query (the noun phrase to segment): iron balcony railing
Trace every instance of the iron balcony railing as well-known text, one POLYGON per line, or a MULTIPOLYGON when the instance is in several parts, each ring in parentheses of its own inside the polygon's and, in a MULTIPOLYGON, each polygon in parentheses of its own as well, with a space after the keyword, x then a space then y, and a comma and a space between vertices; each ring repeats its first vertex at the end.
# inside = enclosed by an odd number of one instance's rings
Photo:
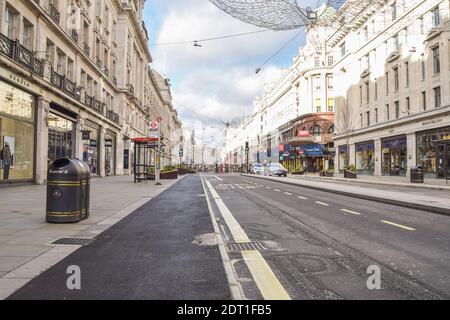
POLYGON ((90 48, 86 42, 84 42, 83 45, 83 49, 86 55, 90 56, 90 48))
POLYGON ((107 118, 116 123, 119 123, 119 115, 113 111, 111 110, 107 110, 106 113, 106 118, 107 118))
POLYGON ((14 56, 15 45, 15 41, 11 39, 4 35, 5 34, 0 33, 0 52, 4 54, 5 54, 11 58, 15 57, 14 56))
POLYGON ((59 24, 60 18, 60 13, 53 4, 49 4, 49 13, 51 18, 58 24, 59 24))
POLYGON ((73 29, 71 31, 71 36, 73 40, 77 43, 78 43, 79 39, 79 35, 77 31, 73 29))

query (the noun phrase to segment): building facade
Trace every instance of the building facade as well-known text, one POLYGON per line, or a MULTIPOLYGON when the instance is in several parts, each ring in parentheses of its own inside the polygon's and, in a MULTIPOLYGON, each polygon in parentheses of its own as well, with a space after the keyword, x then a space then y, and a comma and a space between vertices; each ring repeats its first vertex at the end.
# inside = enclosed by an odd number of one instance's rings
MULTIPOLYGON (((242 119, 239 127, 228 131, 226 141, 227 161, 236 167, 241 167, 246 163, 245 142, 249 142, 249 162, 267 163, 272 162, 282 162, 290 172, 297 169, 304 163, 306 169, 313 171, 324 167, 325 159, 328 168, 329 153, 333 155, 334 149, 329 130, 334 130, 333 122, 334 102, 333 73, 333 54, 326 44, 326 40, 333 30, 320 27, 307 29, 306 44, 300 48, 298 56, 294 57, 292 65, 288 69, 283 70, 278 80, 265 86, 263 95, 255 99, 252 114, 242 119), (318 150, 314 155, 302 151, 317 149, 324 151, 319 154, 318 150), (297 128, 302 121, 309 123, 302 131, 297 128), (310 125, 308 119, 318 120, 310 125), (301 133, 302 137, 296 136, 301 133)), ((324 6, 318 10, 325 10, 324 6)))
POLYGON ((37 0, 33 1, 13 0, 0 0, 0 142, 2 153, 0 169, 0 183, 31 181, 41 184, 46 182, 48 164, 57 158, 64 157, 80 158, 88 164, 92 174, 99 176, 130 174, 132 169, 132 138, 146 136, 152 116, 166 112, 157 105, 162 104, 163 98, 149 66, 152 59, 148 47, 148 34, 142 19, 144 1, 80 0, 37 0))
MULTIPOLYGON (((428 178, 443 178, 450 167, 450 85, 448 81, 450 69, 449 50, 449 0, 398 0, 396 1, 374 1, 357 17, 347 22, 328 39, 334 50, 335 61, 334 70, 336 97, 336 122, 337 134, 335 138, 337 149, 336 163, 341 172, 347 165, 354 165, 359 174, 383 176, 409 176, 412 167, 418 165, 422 166, 428 178)), ((337 14, 336 20, 345 19, 345 6, 351 6, 352 1, 348 1, 337 14)))

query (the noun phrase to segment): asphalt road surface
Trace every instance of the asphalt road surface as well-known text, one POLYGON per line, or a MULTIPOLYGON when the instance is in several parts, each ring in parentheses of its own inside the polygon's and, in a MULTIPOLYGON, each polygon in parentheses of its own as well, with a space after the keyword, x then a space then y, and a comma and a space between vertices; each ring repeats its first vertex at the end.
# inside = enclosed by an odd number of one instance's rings
POLYGON ((81 248, 33 280, 9 298, 18 299, 228 299, 236 296, 249 299, 450 299, 450 217, 427 212, 374 202, 246 176, 206 174, 187 177, 100 235, 90 244, 81 248), (66 268, 71 265, 79 266, 82 273, 81 290, 68 290, 66 268), (213 233, 220 234, 217 244, 213 233))
MULTIPOLYGON (((236 175, 206 175, 206 179, 245 232, 252 242, 266 241, 268 249, 261 250, 262 255, 286 291, 292 299, 438 299, 450 297, 450 217, 427 212, 348 197, 251 177, 236 175), (380 270, 381 289, 368 289, 367 280, 373 273, 367 273, 369 266, 378 266, 380 270)), ((224 222, 221 228, 224 238, 233 242, 232 234, 224 222)))

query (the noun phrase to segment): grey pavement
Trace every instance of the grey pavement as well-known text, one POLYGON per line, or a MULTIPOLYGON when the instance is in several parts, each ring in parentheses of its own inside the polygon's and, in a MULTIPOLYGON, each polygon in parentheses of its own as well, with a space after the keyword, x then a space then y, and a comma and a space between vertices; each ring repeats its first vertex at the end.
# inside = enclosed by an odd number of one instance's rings
POLYGON ((345 195, 392 204, 429 211, 446 215, 450 215, 450 193, 445 189, 433 189, 414 186, 415 187, 400 185, 393 183, 389 185, 379 184, 367 184, 361 181, 355 182, 349 182, 345 181, 324 179, 307 176, 299 176, 291 175, 287 177, 275 177, 256 175, 255 178, 271 180, 310 188, 345 195))
POLYGON ((81 247, 77 245, 55 245, 50 243, 62 237, 91 238, 95 237, 162 192, 175 183, 177 180, 164 180, 162 186, 156 186, 152 183, 134 184, 131 176, 119 176, 96 179, 92 179, 91 196, 91 213, 89 219, 75 224, 49 224, 45 222, 46 186, 28 185, 0 189, 0 300, 5 298, 19 288, 73 252, 81 247))
POLYGON ((154 299, 182 299, 186 300, 201 299, 231 299, 226 276, 219 251, 215 241, 215 235, 200 177, 196 176, 188 176, 144 205, 100 235, 90 244, 76 251, 14 293, 9 299, 154 299), (81 290, 68 290, 66 283, 68 276, 65 270, 72 265, 79 266, 81 271, 81 290))
MULTIPOLYGON (((261 252, 280 281, 293 299, 450 299, 450 218, 444 215, 341 195, 297 185, 281 183, 286 178, 260 179, 239 175, 219 175, 220 180, 212 176, 207 178, 211 183, 229 210, 253 242, 262 241, 268 243, 269 249, 261 252), (366 271, 372 264, 381 268, 381 290, 369 290, 366 282, 369 276, 366 271)), ((233 238, 227 230, 223 238, 233 238)))

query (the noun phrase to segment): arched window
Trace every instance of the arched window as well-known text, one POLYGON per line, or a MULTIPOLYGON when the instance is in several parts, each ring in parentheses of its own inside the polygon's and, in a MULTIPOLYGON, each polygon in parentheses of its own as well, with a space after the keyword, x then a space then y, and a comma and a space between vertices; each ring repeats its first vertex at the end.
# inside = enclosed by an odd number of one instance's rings
POLYGON ((312 130, 310 131, 313 136, 321 136, 323 133, 323 128, 321 126, 317 125, 316 125, 310 129, 312 130))
POLYGON ((329 129, 328 130, 329 135, 330 134, 334 133, 335 129, 335 126, 334 125, 330 125, 329 129))

